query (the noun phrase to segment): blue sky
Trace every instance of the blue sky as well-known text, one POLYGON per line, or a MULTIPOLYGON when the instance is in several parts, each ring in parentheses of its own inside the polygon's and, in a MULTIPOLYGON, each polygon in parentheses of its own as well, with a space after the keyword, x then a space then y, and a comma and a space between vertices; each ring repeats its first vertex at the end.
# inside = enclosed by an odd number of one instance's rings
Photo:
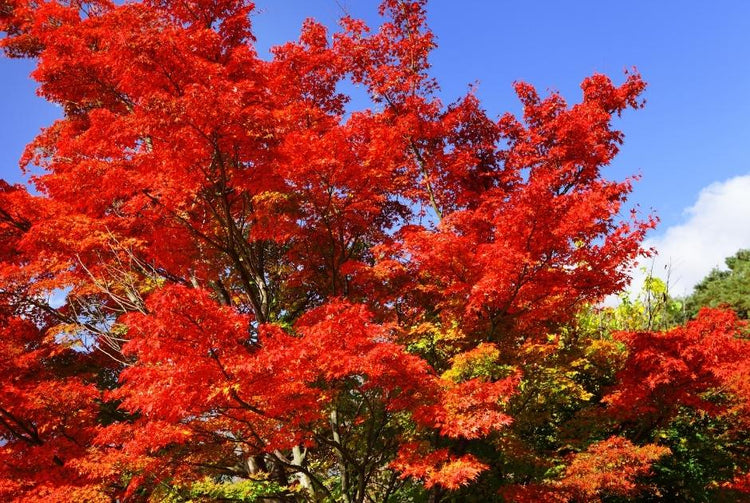
MULTIPOLYGON (((469 84, 478 83, 478 93, 491 117, 519 109, 510 84, 516 80, 526 80, 542 90, 557 89, 572 103, 580 98, 579 82, 592 72, 602 72, 621 82, 624 68, 637 67, 648 83, 646 109, 626 114, 617 124, 627 135, 621 154, 606 173, 618 178, 637 173, 642 175, 631 199, 645 211, 652 209, 663 220, 649 243, 666 250, 674 265, 692 263, 684 288, 742 245, 750 247, 749 213, 750 167, 750 2, 742 0, 710 2, 692 0, 620 2, 586 1, 464 1, 459 8, 456 2, 433 0, 428 6, 428 22, 437 37, 438 47, 432 56, 433 72, 441 84, 441 96, 446 103, 464 94, 469 84), (693 236, 690 240, 666 239, 675 228, 693 236), (738 223, 723 227, 728 216, 737 213, 738 223), (709 239, 716 245, 707 250, 701 240, 709 239)), ((56 109, 34 96, 34 84, 28 78, 29 62, 0 60, 0 106, 5 120, 0 121, 0 177, 18 182, 17 160, 25 144, 58 114, 56 109)), ((377 24, 376 0, 257 0, 258 10, 254 17, 260 53, 265 53, 269 47, 295 37, 303 19, 311 16, 332 27, 344 10, 377 24)))

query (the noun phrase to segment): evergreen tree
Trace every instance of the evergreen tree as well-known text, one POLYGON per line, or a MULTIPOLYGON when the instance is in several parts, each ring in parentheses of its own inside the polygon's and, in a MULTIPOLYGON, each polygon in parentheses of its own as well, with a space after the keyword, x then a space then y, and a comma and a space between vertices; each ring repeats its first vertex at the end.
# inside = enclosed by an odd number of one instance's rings
POLYGON ((693 318, 702 307, 727 307, 735 310, 740 318, 747 319, 750 312, 750 249, 742 249, 732 256, 725 259, 728 270, 713 269, 702 281, 695 286, 694 291, 686 300, 686 309, 689 316, 693 318))

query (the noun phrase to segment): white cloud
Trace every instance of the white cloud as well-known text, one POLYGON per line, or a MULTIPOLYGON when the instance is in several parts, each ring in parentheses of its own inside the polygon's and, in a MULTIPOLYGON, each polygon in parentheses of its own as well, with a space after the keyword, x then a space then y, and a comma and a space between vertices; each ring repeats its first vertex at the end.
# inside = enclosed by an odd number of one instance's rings
MULTIPOLYGON (((671 295, 684 295, 690 293, 694 285, 698 282, 715 267, 724 268, 724 258, 733 254, 741 248, 750 248, 750 174, 733 178, 723 182, 714 183, 702 189, 695 204, 684 211, 684 222, 667 228, 661 235, 646 240, 645 247, 654 247, 658 252, 658 256, 652 262, 648 261, 642 265, 653 269, 653 274, 666 280, 669 271, 669 286, 671 295)), ((644 273, 636 269, 630 291, 635 292, 640 290, 644 277, 644 273)))

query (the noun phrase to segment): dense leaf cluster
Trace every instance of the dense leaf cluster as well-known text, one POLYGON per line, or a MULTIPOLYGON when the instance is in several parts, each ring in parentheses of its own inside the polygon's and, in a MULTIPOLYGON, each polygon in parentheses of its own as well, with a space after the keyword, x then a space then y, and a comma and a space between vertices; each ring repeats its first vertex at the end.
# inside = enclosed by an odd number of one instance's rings
POLYGON ((725 259, 727 270, 714 269, 694 288, 694 292, 686 299, 686 310, 688 315, 695 316, 702 307, 718 307, 729 308, 735 311, 741 319, 747 319, 750 315, 750 250, 741 250, 732 256, 725 259))

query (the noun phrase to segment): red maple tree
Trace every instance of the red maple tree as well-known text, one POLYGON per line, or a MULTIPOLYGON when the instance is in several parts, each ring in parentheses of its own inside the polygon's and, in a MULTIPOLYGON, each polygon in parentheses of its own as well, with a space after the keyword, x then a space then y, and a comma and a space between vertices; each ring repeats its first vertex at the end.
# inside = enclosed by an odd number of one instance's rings
MULTIPOLYGON (((575 455, 533 445, 524 435, 530 394, 546 371, 562 384, 569 375, 545 365, 564 352, 549 336, 574 325, 579 309, 621 289, 652 220, 619 217, 632 182, 606 180, 600 172, 615 156, 624 137, 610 123, 627 108, 640 108, 644 82, 633 72, 618 86, 601 74, 582 81, 583 101, 571 106, 557 93, 542 98, 528 83, 515 84, 524 115, 490 119, 472 92, 447 107, 439 101, 427 59, 435 40, 425 23, 424 2, 383 1, 380 10, 386 21, 376 31, 348 17, 333 36, 312 19, 304 24, 299 40, 275 48, 269 61, 257 55, 249 17, 253 4, 240 0, 145 2, 1 0, 2 46, 8 56, 34 58, 40 95, 63 108, 64 115, 29 144, 21 164, 41 167, 32 195, 21 186, 0 186, 0 433, 0 498, 19 501, 274 500, 384 501, 462 497, 465 502, 533 493, 558 501, 638 494, 653 462, 669 452, 642 436, 579 435, 575 455), (346 79, 368 90, 372 107, 351 112, 338 84, 346 79), (555 478, 537 476, 540 448, 554 454, 563 468, 555 478), (617 479, 610 463, 625 470, 617 479)), ((586 349, 593 366, 622 364, 616 386, 588 405, 607 410, 599 424, 626 426, 659 408, 662 421, 678 406, 704 406, 700 394, 721 387, 734 397, 710 413, 747 415, 746 360, 736 352, 748 341, 708 319, 666 335, 625 334, 621 340, 632 351, 626 359, 609 358, 614 342, 598 341, 586 349)), ((739 467, 735 487, 743 487, 744 468, 739 467)))

